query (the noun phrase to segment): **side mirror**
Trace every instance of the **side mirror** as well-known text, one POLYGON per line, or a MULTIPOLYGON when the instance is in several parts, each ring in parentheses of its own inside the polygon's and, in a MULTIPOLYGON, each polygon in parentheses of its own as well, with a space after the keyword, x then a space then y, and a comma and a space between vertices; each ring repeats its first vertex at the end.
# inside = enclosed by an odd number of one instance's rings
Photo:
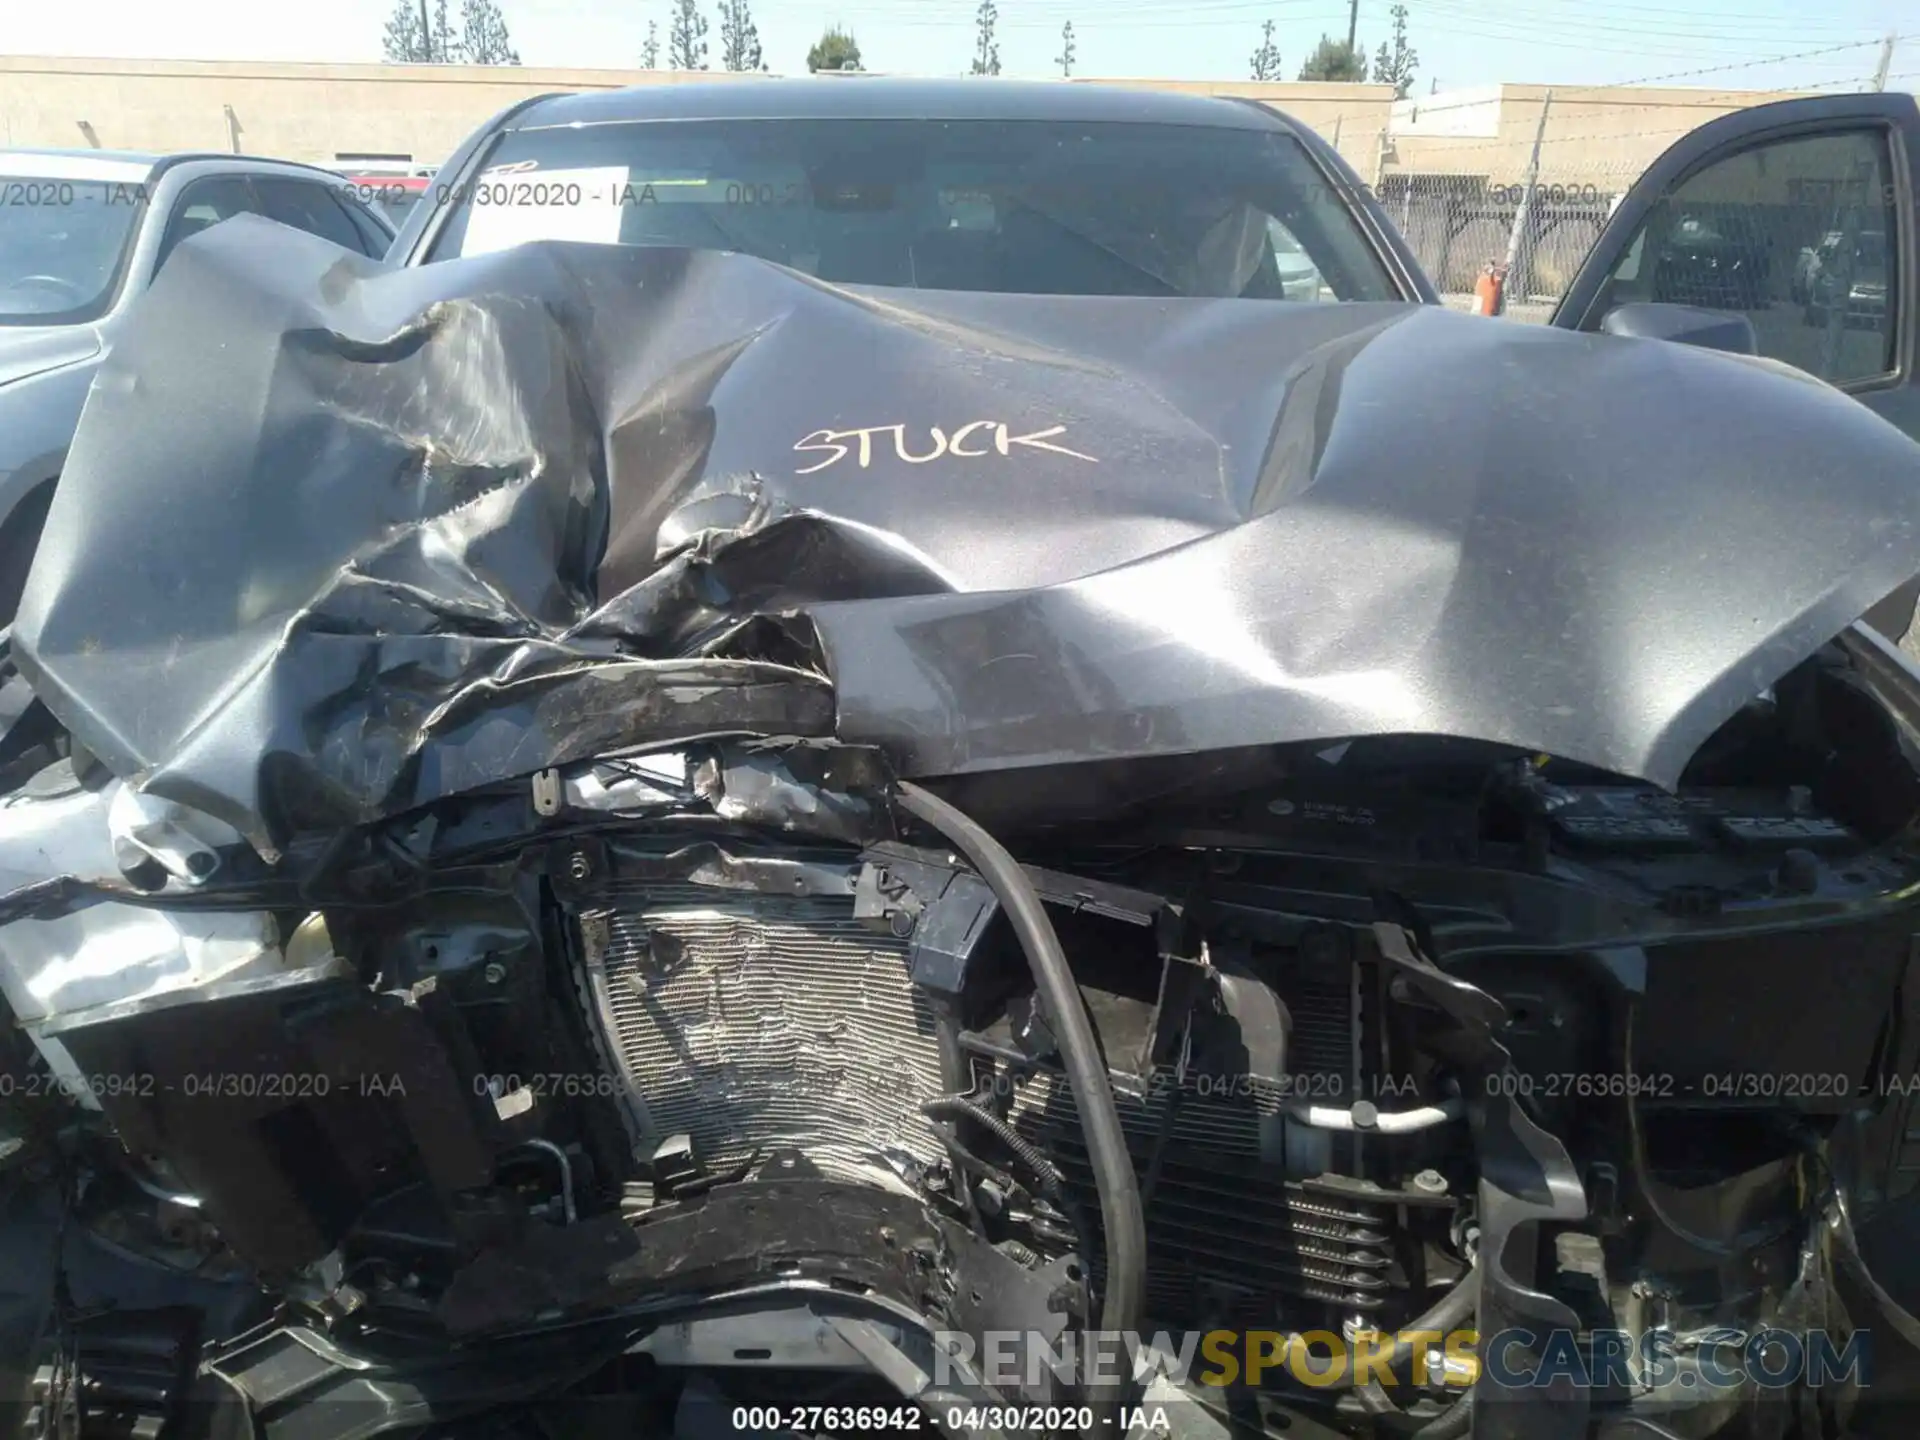
POLYGON ((1749 317, 1741 314, 1668 303, 1636 302, 1618 306, 1606 314, 1599 327, 1603 333, 1634 338, 1660 339, 1698 347, 1749 355, 1759 355, 1758 341, 1749 317))

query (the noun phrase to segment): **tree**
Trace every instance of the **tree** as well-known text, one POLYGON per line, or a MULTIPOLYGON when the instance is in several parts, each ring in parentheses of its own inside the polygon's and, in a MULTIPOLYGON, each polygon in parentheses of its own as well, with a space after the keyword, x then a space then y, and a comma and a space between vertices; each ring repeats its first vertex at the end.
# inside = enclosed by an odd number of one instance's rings
POLYGON ((1281 55, 1274 38, 1275 22, 1269 19, 1262 25, 1262 42, 1250 58, 1251 80, 1264 82, 1278 81, 1281 77, 1281 55))
POLYGON ((464 58, 462 42, 453 30, 448 13, 448 0, 435 0, 435 9, 430 17, 424 0, 396 0, 394 9, 386 23, 383 47, 385 60, 392 63, 460 63, 464 58))
POLYGON ((420 14, 411 0, 396 0, 394 10, 386 22, 383 46, 384 59, 391 63, 422 63, 428 60, 426 37, 420 14))
POLYGON ((808 53, 807 64, 810 72, 837 71, 848 69, 859 70, 862 65, 860 50, 854 36, 836 27, 829 27, 808 53))
POLYGON ((495 0, 462 0, 462 35, 460 43, 467 63, 479 65, 519 65, 521 61, 510 40, 504 16, 495 0))
POLYGON ((1396 4, 1391 8, 1392 36, 1390 43, 1383 41, 1377 50, 1373 65, 1373 77, 1376 83, 1394 84, 1396 99, 1406 99, 1410 92, 1419 55, 1407 41, 1407 10, 1404 4, 1396 4))
POLYGON ((1363 47, 1356 45, 1351 47, 1324 34, 1319 43, 1301 69, 1298 78, 1302 81, 1332 81, 1363 82, 1366 78, 1367 67, 1363 47))
POLYGON ((649 70, 659 69, 660 48, 657 21, 649 20, 647 38, 643 45, 641 54, 642 68, 649 70))
POLYGON ((708 70, 707 55, 708 20, 700 11, 697 0, 675 0, 668 38, 668 62, 671 69, 685 71, 708 70))
POLYGON ((1055 59, 1061 68, 1063 76, 1070 78, 1076 58, 1076 49, 1072 22, 1069 20, 1064 23, 1062 32, 1063 44, 1062 53, 1055 59))
POLYGON ((993 0, 980 0, 976 15, 976 50, 971 69, 973 75, 997 76, 1002 72, 995 31, 997 20, 997 8, 993 0))
POLYGON ((765 69, 760 41, 750 11, 749 0, 720 0, 720 27, 723 67, 729 71, 756 71, 765 69))

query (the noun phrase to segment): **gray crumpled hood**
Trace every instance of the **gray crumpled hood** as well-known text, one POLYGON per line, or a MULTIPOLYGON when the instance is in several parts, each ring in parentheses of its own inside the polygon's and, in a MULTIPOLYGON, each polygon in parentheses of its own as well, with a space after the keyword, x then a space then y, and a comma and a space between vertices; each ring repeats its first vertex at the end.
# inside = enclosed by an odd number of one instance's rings
POLYGON ((95 382, 15 631, 20 665, 56 714, 121 776, 228 820, 270 854, 290 839, 611 750, 734 733, 878 742, 905 774, 935 775, 1399 732, 1441 733, 1537 749, 1671 786, 1691 752, 1728 715, 1920 568, 1920 448, 1840 393, 1712 353, 1486 321, 1428 307, 1028 297, 838 289, 746 257, 551 244, 397 273, 271 223, 242 217, 186 244, 140 306, 95 382))

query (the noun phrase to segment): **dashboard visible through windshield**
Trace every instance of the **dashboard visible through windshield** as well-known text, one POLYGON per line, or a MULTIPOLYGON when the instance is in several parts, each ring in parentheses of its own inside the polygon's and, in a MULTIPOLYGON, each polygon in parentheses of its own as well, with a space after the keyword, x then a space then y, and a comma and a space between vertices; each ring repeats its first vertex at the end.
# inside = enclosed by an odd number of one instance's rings
POLYGON ((0 176, 0 325, 51 325, 85 322, 107 310, 118 284, 126 248, 140 210, 140 186, 123 182, 38 176, 0 176))
POLYGON ((833 283, 1012 293, 1313 300, 1395 300, 1401 297, 1349 207, 1297 140, 1281 132, 1163 124, 866 120, 633 122, 511 132, 470 184, 435 186, 433 200, 451 209, 429 254, 436 261, 542 239, 722 250, 752 254, 833 283))

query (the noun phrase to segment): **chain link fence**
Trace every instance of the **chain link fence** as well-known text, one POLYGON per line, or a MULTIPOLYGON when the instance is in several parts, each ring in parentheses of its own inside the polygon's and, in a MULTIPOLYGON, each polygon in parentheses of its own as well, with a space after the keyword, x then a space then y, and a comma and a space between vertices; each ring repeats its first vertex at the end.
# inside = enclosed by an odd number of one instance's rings
POLYGON ((1622 197, 1641 171, 1574 180, 1555 179, 1545 171, 1534 181, 1497 182, 1486 176, 1388 172, 1376 191, 1383 205, 1449 303, 1466 306, 1485 264, 1492 261, 1510 266, 1506 279, 1507 315, 1518 320, 1544 320, 1581 266, 1622 197))
MULTIPOLYGON (((1581 87, 1569 90, 1509 86, 1396 104, 1384 131, 1370 133, 1350 124, 1344 147, 1338 122, 1329 137, 1371 184, 1378 198, 1450 305, 1469 309, 1476 282, 1489 260, 1506 266, 1506 316, 1541 323, 1549 317, 1625 195, 1663 151, 1701 125, 1749 106, 1799 96, 1911 87, 1915 71, 1889 72, 1896 36, 1884 41, 1822 47, 1800 57, 1807 83, 1791 90, 1672 88, 1672 81, 1699 83, 1692 74, 1654 77, 1669 88, 1581 87)), ((1746 68, 1733 65, 1703 69, 1702 76, 1720 71, 1746 68)))

